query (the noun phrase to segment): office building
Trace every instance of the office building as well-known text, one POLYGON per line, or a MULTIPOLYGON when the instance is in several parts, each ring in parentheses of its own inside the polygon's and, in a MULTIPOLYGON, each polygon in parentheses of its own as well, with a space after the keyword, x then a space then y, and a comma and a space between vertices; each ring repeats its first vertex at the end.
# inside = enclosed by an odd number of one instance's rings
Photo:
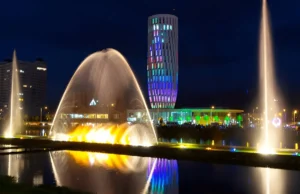
POLYGON ((176 103, 178 87, 178 19, 175 15, 162 14, 157 15, 153 15, 148 18, 148 54, 147 61, 148 91, 150 103, 152 108, 174 108, 176 103))
MULTIPOLYGON (((42 59, 38 59, 33 62, 27 62, 18 60, 17 64, 18 68, 19 78, 20 83, 19 87, 20 89, 19 98, 21 106, 20 108, 23 110, 23 114, 29 116, 39 116, 41 108, 46 105, 46 93, 47 71, 47 65, 42 59)), ((7 60, 0 63, 0 110, 2 119, 8 111, 9 112, 11 90, 12 64, 12 60, 7 60)))

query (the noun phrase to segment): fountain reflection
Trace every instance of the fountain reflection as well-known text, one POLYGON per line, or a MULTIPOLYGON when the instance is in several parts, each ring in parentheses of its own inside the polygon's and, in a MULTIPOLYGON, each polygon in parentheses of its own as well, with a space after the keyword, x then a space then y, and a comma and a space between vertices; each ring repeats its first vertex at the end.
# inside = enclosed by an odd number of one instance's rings
POLYGON ((285 185, 286 171, 278 169, 263 168, 265 169, 260 169, 262 178, 262 183, 261 193, 268 194, 278 194, 287 193, 285 189, 285 185))
POLYGON ((133 156, 119 155, 113 154, 95 153, 91 152, 69 151, 65 151, 70 155, 71 155, 77 164, 85 166, 94 166, 103 167, 107 169, 114 169, 119 171, 123 173, 127 173, 140 172, 144 171, 147 167, 148 159, 133 156))
POLYGON ((17 183, 23 183, 39 185, 44 183, 44 178, 43 176, 45 164, 46 163, 44 159, 43 154, 14 154, 12 155, 1 155, 0 158, 0 174, 2 175, 6 175, 14 177, 17 183))
POLYGON ((69 151, 50 152, 50 158, 56 182, 58 186, 66 186, 75 189, 96 193, 121 193, 129 193, 133 194, 138 193, 178 193, 178 175, 177 162, 173 160, 144 158, 132 156, 85 152, 69 151))
POLYGON ((23 172, 24 168, 24 158, 20 155, 10 155, 6 156, 8 157, 7 175, 15 177, 16 182, 18 183, 20 178, 20 172, 23 172))

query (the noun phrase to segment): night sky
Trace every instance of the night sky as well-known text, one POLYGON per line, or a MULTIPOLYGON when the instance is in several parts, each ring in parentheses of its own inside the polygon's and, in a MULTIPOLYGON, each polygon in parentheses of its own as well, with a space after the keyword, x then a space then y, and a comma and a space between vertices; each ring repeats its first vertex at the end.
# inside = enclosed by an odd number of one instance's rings
MULTIPOLYGON (((146 91, 147 21, 148 16, 155 14, 164 13, 174 14, 179 17, 179 93, 176 107, 208 107, 212 105, 236 108, 242 108, 255 105, 258 75, 258 43, 261 8, 261 0, 203 0, 185 1, 175 0, 149 1, 145 0, 125 1, 113 0, 109 1, 75 0, 13 0, 1 2, 0 19, 1 23, 0 38, 0 59, 10 58, 15 47, 20 60, 33 61, 37 56, 42 58, 48 63, 48 103, 54 110, 69 80, 77 67, 83 59, 93 52, 107 48, 114 48, 120 51, 128 60, 138 79, 148 101, 148 95, 146 91)), ((300 67, 300 0, 269 0, 271 17, 278 82, 286 102, 294 107, 299 106, 300 90, 300 81, 299 77, 300 67)))

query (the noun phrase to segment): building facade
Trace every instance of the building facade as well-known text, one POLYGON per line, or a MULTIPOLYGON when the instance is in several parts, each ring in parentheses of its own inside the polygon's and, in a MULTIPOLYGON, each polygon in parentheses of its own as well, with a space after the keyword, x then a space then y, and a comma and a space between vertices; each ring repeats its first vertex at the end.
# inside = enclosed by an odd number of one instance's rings
MULTIPOLYGON (((154 124, 159 124, 161 118, 164 123, 170 123, 174 124, 175 123, 181 125, 187 123, 191 123, 199 125, 210 125, 214 123, 219 124, 223 124, 227 125, 232 124, 240 124, 242 120, 242 116, 243 110, 233 109, 225 109, 219 108, 215 109, 209 108, 184 108, 180 109, 149 109, 151 119, 152 119, 154 124)), ((128 122, 142 122, 143 118, 143 115, 147 115, 146 114, 145 110, 127 110, 127 118, 128 122)))
POLYGON ((147 67, 148 87, 148 91, 150 103, 152 108, 174 108, 176 103, 178 88, 178 19, 175 15, 162 14, 157 15, 153 15, 148 18, 148 48, 147 67))
MULTIPOLYGON (((47 73, 47 66, 45 62, 41 59, 37 59, 36 61, 32 62, 19 61, 19 59, 17 63, 19 76, 19 86, 20 90, 19 97, 21 108, 24 115, 31 116, 39 116, 41 108, 46 105, 46 95, 47 73)), ((12 60, 7 60, 0 63, 0 113, 1 113, 0 117, 4 117, 9 110, 10 102, 11 87, 12 71, 12 60)))

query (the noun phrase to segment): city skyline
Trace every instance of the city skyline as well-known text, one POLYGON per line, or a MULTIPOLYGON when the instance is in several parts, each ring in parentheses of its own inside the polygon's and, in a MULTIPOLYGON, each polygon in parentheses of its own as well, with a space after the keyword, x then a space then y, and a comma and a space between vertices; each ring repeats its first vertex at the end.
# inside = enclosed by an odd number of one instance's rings
MULTIPOLYGON (((50 105, 55 109, 70 78, 81 61, 91 53, 95 51, 110 47, 117 49, 127 58, 137 77, 147 100, 147 81, 145 65, 145 60, 147 56, 147 26, 145 22, 150 15, 161 13, 168 13, 178 16, 180 25, 179 32, 179 62, 180 66, 179 91, 177 105, 181 107, 188 106, 228 106, 238 108, 255 102, 258 74, 258 56, 257 58, 259 20, 260 16, 260 1, 253 1, 247 0, 242 3, 236 0, 230 5, 225 2, 215 0, 208 2, 198 2, 191 4, 167 1, 161 3, 161 6, 156 6, 149 2, 134 4, 120 2, 123 8, 115 8, 114 3, 104 2, 106 3, 92 2, 88 4, 73 4, 71 9, 68 9, 69 4, 66 2, 57 7, 56 1, 43 3, 36 2, 34 6, 29 6, 23 2, 18 3, 23 9, 18 9, 18 15, 11 15, 10 9, 5 9, 1 14, 5 28, 0 32, 0 58, 4 59, 10 57, 13 49, 17 48, 19 59, 31 60, 42 56, 49 65, 49 77, 48 81, 49 95, 48 100, 50 105), (105 11, 114 7, 113 18, 105 11), (128 22, 128 18, 135 18, 135 22, 128 22), (91 11, 97 7, 98 12, 91 11), (88 14, 85 10, 91 10, 88 14), (102 7, 100 12, 98 7, 102 7), (123 17, 126 13, 128 17, 123 17), (94 25, 98 23, 103 25, 94 25)), ((295 1, 287 3, 275 0, 270 3, 275 56, 279 87, 288 103, 294 106, 299 106, 297 89, 300 81, 297 77, 300 59, 297 54, 300 50, 298 34, 300 19, 297 9, 300 3, 295 1)), ((6 7, 12 7, 11 2, 5 2, 6 7)))
MULTIPOLYGON (((28 115, 26 116, 29 117, 40 115, 40 109, 46 106, 47 84, 47 66, 46 62, 39 58, 34 61, 27 61, 17 60, 17 68, 18 79, 20 83, 18 84, 19 92, 16 97, 20 104, 20 110, 22 110, 24 115, 28 115)), ((11 104, 11 93, 12 65, 12 61, 7 59, 6 61, 0 62, 0 92, 0 117, 3 117, 9 111, 11 104)))

